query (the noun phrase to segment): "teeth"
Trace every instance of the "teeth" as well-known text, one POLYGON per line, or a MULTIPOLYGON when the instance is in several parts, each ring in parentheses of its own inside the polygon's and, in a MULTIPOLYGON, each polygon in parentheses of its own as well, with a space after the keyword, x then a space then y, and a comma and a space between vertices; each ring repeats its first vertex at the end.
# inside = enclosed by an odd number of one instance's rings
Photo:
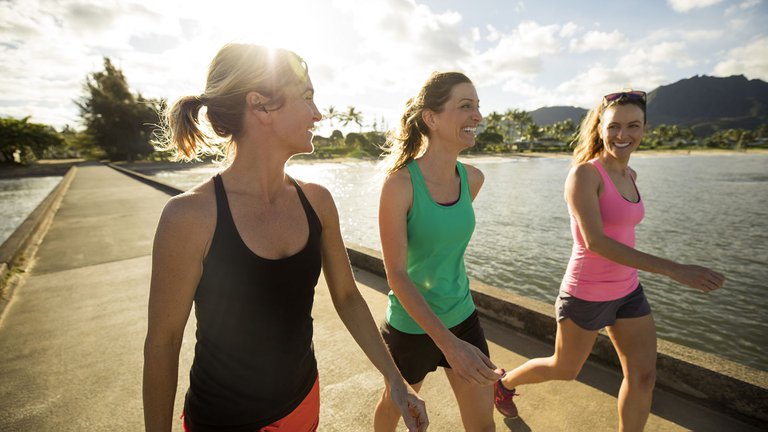
POLYGON ((475 134, 476 128, 470 127, 467 127, 462 129, 462 131, 469 133, 475 134))
POLYGON ((631 144, 628 142, 626 143, 614 143, 615 146, 620 148, 624 148, 629 146, 631 144))

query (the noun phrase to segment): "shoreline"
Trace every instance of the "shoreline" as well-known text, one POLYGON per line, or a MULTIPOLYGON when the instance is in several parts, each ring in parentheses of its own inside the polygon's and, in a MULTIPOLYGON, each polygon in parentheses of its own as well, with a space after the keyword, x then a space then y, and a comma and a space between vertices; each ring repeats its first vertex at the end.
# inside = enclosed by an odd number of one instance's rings
MULTIPOLYGON (((10 179, 30 177, 63 176, 70 167, 83 163, 90 162, 84 159, 64 159, 60 160, 41 160, 29 165, 0 164, 0 179, 10 179)), ((738 151, 730 149, 675 149, 653 150, 639 150, 634 153, 634 157, 691 156, 712 156, 768 154, 768 149, 757 148, 738 151)), ((208 166, 216 164, 210 161, 198 162, 148 161, 120 162, 116 164, 138 172, 151 175, 159 171, 188 169, 200 166, 208 166)), ((459 159, 478 161, 493 161, 505 159, 569 158, 573 155, 569 152, 510 152, 512 153, 459 154, 459 159)), ((370 158, 338 157, 339 158, 317 159, 310 158, 290 159, 289 164, 337 163, 374 162, 380 159, 370 158)))
POLYGON ((37 177, 56 176, 63 177, 70 168, 86 161, 85 159, 53 159, 49 160, 39 160, 32 164, 28 165, 7 164, 7 163, 0 164, 0 179, 10 179, 30 177, 37 177))

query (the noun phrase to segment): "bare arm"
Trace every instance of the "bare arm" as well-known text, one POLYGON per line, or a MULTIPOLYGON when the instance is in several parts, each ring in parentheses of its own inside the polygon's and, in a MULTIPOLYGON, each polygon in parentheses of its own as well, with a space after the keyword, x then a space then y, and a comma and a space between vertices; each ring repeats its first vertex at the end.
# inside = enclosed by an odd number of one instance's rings
POLYGON ((437 317, 410 278, 407 271, 407 216, 412 200, 412 188, 407 171, 401 170, 387 178, 383 186, 380 200, 379 223, 382 250, 387 277, 390 287, 409 314, 425 331, 442 351, 453 370, 468 381, 480 384, 494 383, 499 377, 494 371, 495 365, 476 347, 457 338, 437 317))
POLYGON ((471 197, 473 201, 477 196, 484 183, 484 175, 481 170, 471 165, 463 164, 467 172, 469 186, 470 188, 471 197))
POLYGON ((598 170, 588 164, 582 164, 572 169, 567 178, 565 188, 565 195, 568 205, 575 217, 587 249, 615 262, 627 266, 667 276, 681 283, 705 292, 709 292, 722 287, 725 279, 723 275, 710 269, 695 265, 682 264, 639 251, 609 237, 604 234, 598 199, 598 193, 601 184, 601 180, 598 170))
POLYGON ((340 231, 338 213, 330 193, 319 186, 313 185, 304 189, 310 191, 323 225, 322 240, 322 253, 323 271, 335 309, 352 336, 373 364, 383 375, 390 390, 392 399, 399 409, 409 431, 424 431, 429 423, 424 402, 403 379, 382 339, 371 313, 356 284, 340 231))
POLYGON ((201 212, 195 208, 195 200, 187 198, 174 198, 166 205, 157 228, 153 249, 148 316, 148 328, 144 349, 143 399, 144 405, 145 427, 147 431, 171 431, 177 383, 179 354, 185 326, 190 313, 196 287, 202 272, 202 259, 205 253, 206 243, 210 236, 195 216, 201 212))

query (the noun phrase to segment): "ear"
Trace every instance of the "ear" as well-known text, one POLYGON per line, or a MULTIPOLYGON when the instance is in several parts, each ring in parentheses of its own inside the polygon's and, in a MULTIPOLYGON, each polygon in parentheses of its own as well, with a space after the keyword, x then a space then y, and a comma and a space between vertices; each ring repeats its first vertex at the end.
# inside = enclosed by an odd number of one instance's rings
POLYGON ((253 91, 246 94, 246 103, 250 111, 254 111, 268 114, 269 112, 265 105, 268 103, 269 98, 266 97, 258 92, 253 91))
POLYGON ((435 114, 432 110, 426 109, 424 109, 421 115, 424 122, 430 130, 434 130, 437 126, 437 119, 435 114))
POLYGON ((603 133, 602 122, 598 122, 598 123, 596 126, 598 138, 599 138, 601 142, 604 142, 603 135, 603 133))

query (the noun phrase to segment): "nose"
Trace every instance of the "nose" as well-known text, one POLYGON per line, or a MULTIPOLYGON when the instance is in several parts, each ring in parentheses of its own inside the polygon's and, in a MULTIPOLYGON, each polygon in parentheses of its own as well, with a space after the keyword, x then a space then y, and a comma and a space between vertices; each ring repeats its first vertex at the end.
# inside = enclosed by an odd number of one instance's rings
POLYGON ((476 108, 474 114, 474 118, 478 123, 482 121, 483 117, 482 113, 481 113, 479 108, 480 107, 476 108))
POLYGON ((322 115, 317 107, 313 101, 312 105, 313 115, 313 120, 316 122, 318 122, 322 120, 323 119, 323 115, 322 115))

